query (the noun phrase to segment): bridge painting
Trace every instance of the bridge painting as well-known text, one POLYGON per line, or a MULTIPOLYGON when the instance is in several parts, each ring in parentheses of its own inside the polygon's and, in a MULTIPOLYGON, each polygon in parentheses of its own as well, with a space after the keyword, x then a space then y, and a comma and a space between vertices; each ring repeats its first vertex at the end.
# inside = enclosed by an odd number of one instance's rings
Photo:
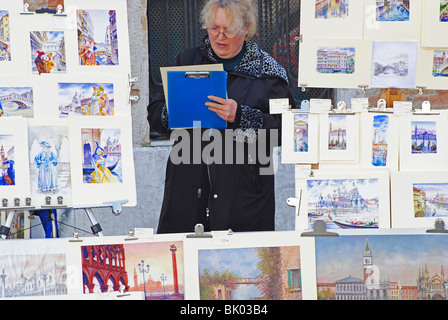
POLYGON ((298 300, 302 299, 300 256, 300 248, 296 246, 286 246, 284 247, 240 248, 232 249, 221 249, 199 250, 198 255, 199 277, 200 294, 201 300, 252 300, 256 299, 283 300, 298 300))
POLYGON ((34 116, 33 89, 30 87, 0 87, 0 117, 21 116, 31 118, 34 116))

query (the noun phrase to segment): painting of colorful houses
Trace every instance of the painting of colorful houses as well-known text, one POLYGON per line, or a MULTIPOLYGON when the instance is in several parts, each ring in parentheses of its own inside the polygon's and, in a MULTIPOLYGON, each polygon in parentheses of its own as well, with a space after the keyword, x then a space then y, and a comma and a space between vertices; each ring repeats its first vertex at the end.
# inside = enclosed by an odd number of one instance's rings
POLYGON ((184 283, 183 250, 182 243, 178 241, 168 242, 134 243, 81 246, 84 293, 94 293, 119 291, 130 292, 143 292, 146 300, 184 300, 184 283))
POLYGON ((329 128, 328 133, 328 150, 347 150, 347 115, 328 115, 329 128))
POLYGON ((437 153, 437 144, 436 121, 411 121, 411 128, 412 130, 411 135, 411 139, 412 143, 411 146, 413 154, 423 153, 424 154, 433 153, 437 153))
POLYGON ((309 179, 307 182, 307 198, 309 229, 312 229, 315 221, 322 220, 327 223, 327 228, 332 229, 362 229, 379 228, 379 183, 378 179, 353 179, 317 180, 309 179))
POLYGON ((409 21, 410 15, 410 0, 376 0, 376 21, 409 21))
POLYGON ((389 119, 389 115, 375 115, 373 118, 373 128, 372 151, 372 165, 378 167, 383 167, 387 165, 388 139, 389 119))
POLYGON ((0 10, 0 61, 11 61, 10 35, 10 34, 9 11, 5 10, 0 10))
POLYGON ((448 50, 434 50, 433 63, 433 68, 432 73, 433 77, 447 77, 448 75, 448 50))
POLYGON ((413 185, 414 215, 416 218, 420 217, 448 217, 448 183, 417 183, 413 185))
POLYGON ((315 0, 315 19, 332 19, 336 18, 343 19, 349 16, 349 0, 315 0))
POLYGON ((316 237, 316 281, 319 300, 447 300, 447 293, 448 271, 445 271, 448 263, 448 256, 446 252, 447 238, 443 235, 383 235, 379 236, 341 236, 334 238, 316 237))
POLYGON ((198 250, 198 256, 200 300, 302 300, 301 264, 300 259, 300 246, 284 246, 279 247, 235 248, 198 250))
POLYGON ((338 48, 320 47, 317 51, 317 67, 316 71, 319 73, 334 74, 353 74, 355 71, 355 48, 338 48))
POLYGON ((308 121, 309 117, 308 114, 294 114, 294 152, 308 152, 308 125, 309 125, 308 121))

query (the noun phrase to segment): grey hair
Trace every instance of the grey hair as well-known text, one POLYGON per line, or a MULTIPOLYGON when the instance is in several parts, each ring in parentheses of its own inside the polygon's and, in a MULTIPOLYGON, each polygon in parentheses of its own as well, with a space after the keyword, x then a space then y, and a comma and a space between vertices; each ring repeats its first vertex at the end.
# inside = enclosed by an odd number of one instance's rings
POLYGON ((226 11, 229 24, 229 31, 239 31, 245 28, 248 28, 246 38, 250 39, 254 37, 257 31, 258 9, 257 0, 208 0, 201 12, 201 22, 204 29, 211 27, 213 24, 215 12, 217 8, 222 8, 226 11))

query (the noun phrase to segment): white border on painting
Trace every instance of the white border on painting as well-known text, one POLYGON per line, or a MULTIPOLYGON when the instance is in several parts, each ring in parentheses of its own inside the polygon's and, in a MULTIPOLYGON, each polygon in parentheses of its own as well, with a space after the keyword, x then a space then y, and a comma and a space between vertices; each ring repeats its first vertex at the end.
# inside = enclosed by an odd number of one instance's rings
POLYGON ((330 39, 324 39, 304 37, 300 45, 298 85, 301 87, 334 88, 352 88, 357 89, 361 86, 370 87, 370 82, 372 47, 372 43, 370 40, 330 39), (317 52, 320 47, 339 48, 355 48, 355 71, 351 74, 337 74, 321 73, 317 71, 317 52))
POLYGON ((318 158, 319 142, 318 138, 319 132, 319 116, 316 114, 293 112, 282 113, 282 154, 281 158, 283 163, 318 163, 318 158), (304 114, 308 115, 308 152, 294 152, 294 119, 296 114, 304 114))
POLYGON ((200 300, 199 278, 198 257, 198 251, 206 249, 223 249, 267 247, 300 246, 300 261, 302 288, 302 300, 313 300, 317 299, 316 286, 314 238, 301 238, 299 233, 292 231, 279 231, 275 232, 237 233, 226 235, 221 232, 212 232, 213 238, 185 238, 184 243, 185 275, 187 275, 185 281, 185 300, 200 300))
MULTIPOLYGON (((437 77, 433 76, 434 56, 435 50, 445 50, 448 54, 448 48, 432 49, 431 48, 425 49, 420 46, 418 50, 417 66, 416 83, 416 88, 420 88, 438 90, 446 90, 448 87, 448 77, 443 76, 437 77)), ((446 22, 447 26, 448 28, 448 22, 446 22)))
POLYGON ((18 117, 8 117, 4 118, 0 118, 0 135, 14 135, 14 152, 15 186, 0 186, 0 192, 2 199, 8 199, 8 206, 14 205, 14 198, 19 198, 22 205, 25 203, 25 198, 30 196, 30 187, 28 155, 28 137, 27 122, 26 118, 18 117))
POLYGON ((404 171, 409 170, 426 170, 430 171, 435 170, 442 170, 446 169, 448 161, 448 146, 447 142, 448 132, 448 111, 444 110, 437 110, 438 115, 418 115, 400 116, 399 134, 400 138, 400 151, 399 168, 404 171), (432 121, 436 122, 437 146, 437 153, 419 154, 412 154, 412 143, 411 134, 413 129, 411 123, 415 121, 432 121))
POLYGON ((392 171, 398 171, 398 166, 399 156, 398 152, 399 148, 399 135, 398 137, 399 127, 398 117, 390 113, 379 113, 363 112, 361 115, 361 122, 360 129, 361 133, 360 154, 360 161, 361 167, 370 168, 370 169, 377 168, 379 169, 386 168, 392 171), (378 115, 387 115, 389 118, 388 135, 387 141, 388 145, 387 152, 387 159, 386 166, 374 166, 372 163, 372 154, 373 132, 373 118, 378 115))
POLYGON ((338 113, 332 113, 330 114, 320 114, 319 135, 319 149, 320 147, 319 156, 320 162, 328 162, 332 163, 337 162, 345 162, 358 163, 359 161, 359 113, 345 115, 347 120, 346 136, 347 140, 347 145, 346 150, 328 150, 329 115, 338 115, 338 113))
MULTIPOLYGON (((334 170, 323 169, 313 171, 313 176, 308 178, 296 178, 295 183, 297 202, 296 211, 295 230, 310 230, 309 226, 308 207, 308 190, 307 186, 308 180, 321 180, 372 179, 378 179, 379 187, 379 229, 390 228, 391 224, 390 219, 390 175, 388 169, 377 169, 373 170, 365 169, 343 170, 339 169, 334 170)), ((331 232, 338 232, 344 229, 340 228, 329 228, 331 232)))
POLYGON ((364 1, 356 0, 347 0, 348 2, 349 12, 347 17, 343 18, 334 18, 330 19, 316 18, 315 15, 316 10, 315 7, 315 0, 309 0, 307 1, 301 1, 300 19, 301 23, 301 34, 307 37, 341 38, 356 39, 362 39, 363 35, 363 19, 364 1))
MULTIPOLYGON (((70 205, 72 202, 72 189, 71 185, 64 189, 63 194, 59 187, 55 193, 44 193, 38 192, 36 187, 32 185, 31 181, 35 181, 31 177, 31 167, 30 170, 30 192, 33 206, 40 206, 45 205, 46 201, 46 197, 52 197, 52 203, 56 205, 58 196, 63 196, 63 205, 70 205), (39 195, 37 198, 37 193, 39 195)), ((28 119, 28 133, 30 133, 29 129, 31 126, 40 127, 61 127, 65 128, 66 132, 67 142, 67 154, 69 165, 70 163, 70 143, 69 138, 68 123, 67 119, 28 119)), ((31 146, 28 138, 28 155, 29 167, 33 162, 34 158, 29 149, 31 146)), ((71 184, 71 178, 69 175, 67 182, 71 184)), ((71 171, 67 172, 70 173, 71 171)))
POLYGON ((448 171, 435 171, 431 172, 425 171, 405 171, 395 172, 391 174, 391 223, 393 228, 418 228, 435 229, 435 221, 438 219, 442 219, 446 225, 448 222, 448 217, 415 217, 414 204, 414 196, 413 185, 421 183, 448 183, 448 171))
MULTIPOLYGON (((83 291, 82 254, 81 247, 86 246, 116 244, 150 243, 165 242, 182 242, 184 238, 184 234, 150 234, 143 236, 134 235, 134 237, 124 236, 89 237, 82 237, 73 241, 75 239, 67 239, 67 255, 66 259, 67 271, 67 285, 68 295, 76 295, 91 296, 91 294, 84 294, 83 291)), ((183 256, 184 257, 177 256, 177 262, 179 266, 184 263, 185 250, 183 256)), ((126 294, 130 293, 138 296, 137 292, 126 292, 126 294)), ((185 267, 184 267, 184 277, 186 278, 185 267)), ((143 292, 141 292, 141 299, 143 299, 143 292)), ((106 297, 106 293, 99 294, 106 297)), ((184 295, 185 293, 185 286, 184 288, 184 295)), ((151 231, 149 228, 147 231, 151 231)))
POLYGON ((439 48, 448 47, 448 40, 445 36, 448 32, 448 22, 440 22, 440 0, 423 0, 422 21, 422 30, 421 43, 422 47, 429 48, 439 48))
POLYGON ((364 35, 364 39, 371 39, 377 41, 420 41, 422 20, 422 4, 423 0, 410 0, 410 15, 408 21, 376 21, 376 4, 377 0, 365 0, 364 35))
POLYGON ((105 203, 128 200, 123 206, 136 206, 137 202, 132 139, 132 128, 130 116, 124 116, 104 117, 93 116, 89 117, 69 117, 70 156, 71 160, 72 194, 72 201, 74 206, 101 205, 105 203), (83 152, 82 148, 81 133, 81 128, 117 129, 121 129, 121 152, 122 156, 121 160, 122 172, 122 183, 97 184, 87 184, 83 182, 82 163, 83 152))

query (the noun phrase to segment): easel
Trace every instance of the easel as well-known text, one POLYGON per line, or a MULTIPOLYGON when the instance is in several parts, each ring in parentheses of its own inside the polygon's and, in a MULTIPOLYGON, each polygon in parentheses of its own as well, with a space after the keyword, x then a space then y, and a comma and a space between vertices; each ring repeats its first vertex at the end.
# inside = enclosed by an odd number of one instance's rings
MULTIPOLYGON (((70 207, 63 204, 63 198, 58 196, 58 203, 54 205, 50 204, 51 198, 47 196, 46 200, 46 204, 39 207, 31 206, 31 198, 25 198, 25 206, 20 206, 20 199, 16 198, 14 200, 14 206, 8 206, 8 199, 2 199, 2 207, 0 207, 0 211, 4 211, 7 215, 5 225, 0 226, 0 240, 4 240, 8 237, 13 220, 16 212, 23 211, 30 213, 30 219, 33 219, 33 211, 68 208, 75 209, 84 209, 91 223, 91 229, 94 235, 102 237, 103 235, 102 229, 93 212, 93 208, 104 208, 111 207, 112 213, 116 216, 120 215, 122 211, 122 204, 129 202, 126 200, 112 202, 108 202, 101 204, 87 207, 85 206, 74 206, 70 207)), ((56 220, 53 214, 51 216, 53 237, 56 237, 56 220)))

